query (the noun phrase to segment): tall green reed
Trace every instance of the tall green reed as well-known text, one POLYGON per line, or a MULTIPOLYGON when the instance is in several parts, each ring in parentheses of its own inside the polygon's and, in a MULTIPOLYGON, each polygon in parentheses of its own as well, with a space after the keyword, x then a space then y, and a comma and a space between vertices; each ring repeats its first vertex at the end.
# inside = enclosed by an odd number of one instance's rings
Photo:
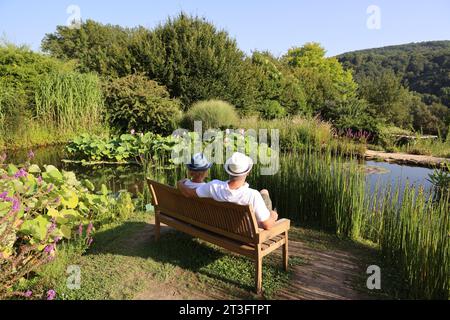
POLYGON ((74 72, 59 73, 55 72, 45 76, 35 92, 36 114, 39 120, 60 130, 76 132, 81 129, 88 130, 93 129, 101 123, 104 106, 102 94, 98 77, 92 74, 81 74, 74 72))

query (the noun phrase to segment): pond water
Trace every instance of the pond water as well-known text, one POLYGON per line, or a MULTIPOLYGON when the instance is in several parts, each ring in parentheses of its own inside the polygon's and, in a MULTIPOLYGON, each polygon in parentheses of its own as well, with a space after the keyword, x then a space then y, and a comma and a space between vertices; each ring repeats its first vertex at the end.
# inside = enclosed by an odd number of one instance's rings
MULTIPOLYGON (((68 163, 61 160, 68 158, 63 145, 38 148, 33 150, 35 156, 33 163, 40 165, 50 164, 67 171, 74 171, 79 179, 89 179, 98 187, 104 184, 115 193, 121 190, 126 190, 133 193, 142 192, 143 187, 144 175, 142 168, 137 165, 106 165, 84 166, 80 164, 68 163)), ((368 186, 372 192, 377 185, 382 186, 398 184, 403 187, 408 183, 417 186, 422 186, 426 192, 431 190, 432 184, 427 180, 433 169, 402 165, 383 162, 367 161, 363 161, 361 164, 365 169, 367 176, 368 186)), ((18 150, 7 152, 7 163, 11 163, 20 164, 26 161, 29 150, 18 150)))

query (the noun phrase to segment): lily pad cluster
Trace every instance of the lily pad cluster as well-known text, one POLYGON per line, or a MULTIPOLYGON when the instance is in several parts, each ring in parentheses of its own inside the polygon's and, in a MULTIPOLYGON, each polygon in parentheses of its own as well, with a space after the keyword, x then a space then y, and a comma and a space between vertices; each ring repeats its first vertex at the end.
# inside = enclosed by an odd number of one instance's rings
POLYGON ((180 139, 172 136, 165 137, 149 132, 144 134, 142 133, 137 134, 133 132, 130 134, 123 134, 119 136, 108 137, 104 137, 86 134, 81 135, 73 140, 66 146, 69 156, 74 159, 88 161, 104 161, 127 162, 133 161, 140 163, 145 159, 152 158, 162 154, 169 154, 173 147, 179 143, 180 139))

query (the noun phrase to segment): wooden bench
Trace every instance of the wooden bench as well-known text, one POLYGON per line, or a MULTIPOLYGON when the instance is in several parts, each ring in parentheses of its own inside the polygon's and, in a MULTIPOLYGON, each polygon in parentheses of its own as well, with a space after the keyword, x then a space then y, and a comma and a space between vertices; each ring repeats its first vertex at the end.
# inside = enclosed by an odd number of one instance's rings
POLYGON ((262 258, 280 247, 283 247, 283 269, 288 270, 288 231, 290 227, 290 219, 281 219, 269 230, 259 229, 251 206, 246 206, 223 202, 217 202, 211 199, 186 198, 176 189, 148 179, 148 183, 152 197, 152 203, 155 209, 155 240, 158 241, 160 237, 160 222, 178 230, 238 254, 246 256, 254 260, 256 269, 255 278, 255 290, 260 295, 262 288, 262 258))

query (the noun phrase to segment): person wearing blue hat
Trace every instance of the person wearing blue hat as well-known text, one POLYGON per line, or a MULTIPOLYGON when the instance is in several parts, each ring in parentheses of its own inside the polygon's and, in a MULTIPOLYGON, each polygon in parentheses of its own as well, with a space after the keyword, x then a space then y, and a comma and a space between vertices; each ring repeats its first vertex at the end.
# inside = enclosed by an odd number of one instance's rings
POLYGON ((204 180, 208 177, 208 171, 212 165, 206 158, 203 153, 198 153, 193 155, 191 159, 191 163, 187 164, 186 166, 188 170, 189 179, 185 181, 184 185, 191 189, 195 189, 200 186, 205 184, 204 180))

